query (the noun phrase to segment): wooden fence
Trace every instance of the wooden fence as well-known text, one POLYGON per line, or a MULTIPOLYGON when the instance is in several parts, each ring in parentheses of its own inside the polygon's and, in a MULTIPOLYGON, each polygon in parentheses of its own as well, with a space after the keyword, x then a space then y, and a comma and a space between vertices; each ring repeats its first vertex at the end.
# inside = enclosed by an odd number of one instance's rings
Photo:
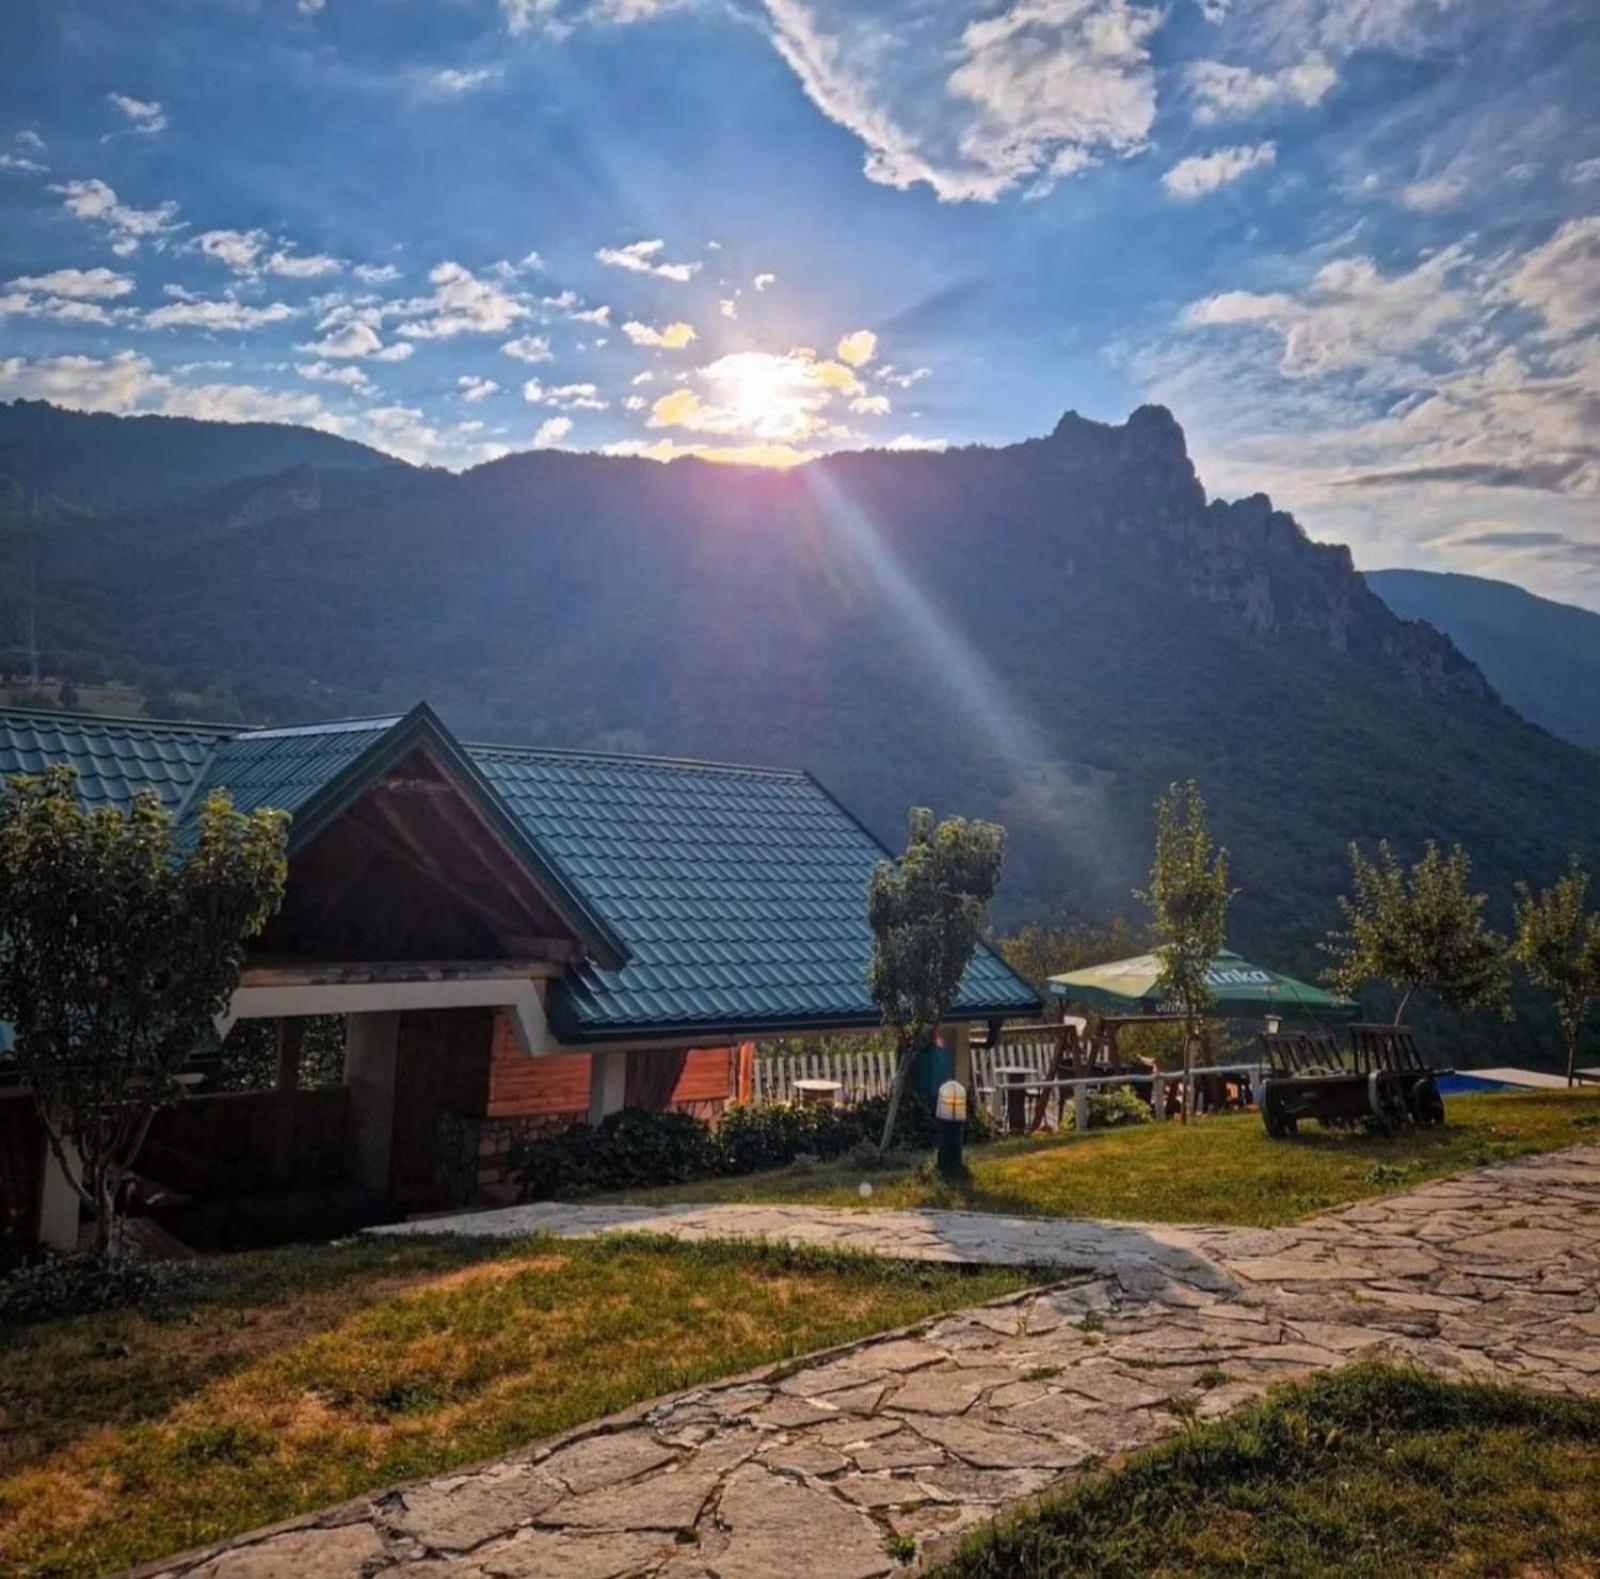
MULTIPOLYGON (((838 1052, 754 1057, 752 1071, 751 1100, 756 1103, 793 1101, 796 1082, 803 1080, 828 1080, 842 1087, 845 1100, 856 1101, 888 1091, 895 1065, 891 1050, 864 1049, 838 1052)), ((981 1092, 993 1088, 995 1063, 1031 1069, 1043 1079, 1053 1070, 1059 1024, 1008 1028, 997 1050, 980 1045, 972 1047, 973 1082, 981 1092)))

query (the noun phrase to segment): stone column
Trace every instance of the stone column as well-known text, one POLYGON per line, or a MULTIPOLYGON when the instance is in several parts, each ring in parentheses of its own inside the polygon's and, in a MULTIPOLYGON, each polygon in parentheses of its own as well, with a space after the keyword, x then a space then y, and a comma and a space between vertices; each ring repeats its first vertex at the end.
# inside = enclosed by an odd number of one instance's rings
POLYGON ((358 1182, 386 1197, 389 1192, 399 1045, 399 1012, 358 1013, 347 1017, 345 1079, 350 1092, 352 1144, 351 1174, 358 1182))
POLYGON ((598 1049, 590 1053, 590 1085, 588 1121, 591 1126, 597 1126, 606 1116, 622 1110, 625 1104, 626 1084, 626 1055, 619 1051, 598 1049))

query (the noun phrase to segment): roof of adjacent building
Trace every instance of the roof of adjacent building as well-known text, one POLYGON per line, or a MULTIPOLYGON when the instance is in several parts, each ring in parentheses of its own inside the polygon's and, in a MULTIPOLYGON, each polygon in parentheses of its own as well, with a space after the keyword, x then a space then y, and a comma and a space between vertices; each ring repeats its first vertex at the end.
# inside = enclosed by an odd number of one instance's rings
MULTIPOLYGON (((465 764, 471 788, 512 824, 568 909, 591 919, 603 945, 557 986, 549 1008, 558 1034, 570 1041, 632 1040, 660 1036, 725 1036, 876 1023, 877 1013, 863 982, 872 939, 865 915, 866 878, 887 852, 815 779, 803 772, 669 759, 457 743, 424 707, 403 716, 269 730, 87 718, 78 715, 0 710, 0 774, 37 770, 59 760, 76 766, 87 802, 121 806, 146 787, 181 817, 213 789, 226 789, 243 810, 272 805, 313 822, 323 808, 359 791, 364 763, 380 758, 386 741, 420 725, 465 764)), ((1037 996, 986 947, 967 970, 954 1016, 975 1019, 1035 1012, 1037 996)))

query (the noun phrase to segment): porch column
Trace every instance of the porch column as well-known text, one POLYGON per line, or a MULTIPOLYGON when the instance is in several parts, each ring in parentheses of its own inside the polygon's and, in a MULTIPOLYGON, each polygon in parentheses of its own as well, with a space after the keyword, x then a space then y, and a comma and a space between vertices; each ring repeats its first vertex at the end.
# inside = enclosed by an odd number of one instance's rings
POLYGON ((347 1019, 345 1078, 350 1094, 353 1162, 352 1173, 358 1182, 386 1197, 389 1193, 398 1065, 400 1013, 396 1012, 351 1014, 347 1019))
POLYGON ((590 1084, 588 1119, 590 1126, 597 1126, 606 1116, 622 1110, 625 1105, 626 1085, 626 1054, 613 1050, 598 1049, 590 1053, 590 1084))
MULTIPOLYGON (((38 1230, 40 1243, 66 1253, 75 1250, 78 1246, 80 1198, 57 1159, 53 1149, 46 1140, 44 1165, 41 1182, 38 1230)), ((68 1155, 76 1162, 76 1155, 67 1145, 68 1155)))

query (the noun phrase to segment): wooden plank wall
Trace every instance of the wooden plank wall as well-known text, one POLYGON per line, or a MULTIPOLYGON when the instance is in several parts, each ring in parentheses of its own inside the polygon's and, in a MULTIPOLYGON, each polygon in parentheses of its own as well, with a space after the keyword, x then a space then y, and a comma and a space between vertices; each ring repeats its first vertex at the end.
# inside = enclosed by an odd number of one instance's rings
MULTIPOLYGON (((492 1041, 487 1117, 497 1118, 583 1116, 588 1110, 590 1074, 588 1053, 571 1053, 531 1059, 519 1050, 508 1018, 503 1013, 497 1016, 492 1041)), ((691 1049, 671 1097, 672 1105, 721 1102, 733 1099, 735 1053, 729 1048, 691 1049)))

